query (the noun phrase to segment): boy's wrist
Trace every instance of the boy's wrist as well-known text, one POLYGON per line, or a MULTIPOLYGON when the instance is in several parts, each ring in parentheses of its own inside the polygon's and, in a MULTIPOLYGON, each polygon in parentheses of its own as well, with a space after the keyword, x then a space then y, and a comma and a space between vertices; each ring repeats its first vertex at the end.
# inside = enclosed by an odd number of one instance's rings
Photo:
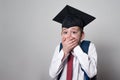
POLYGON ((69 55, 68 53, 64 53, 62 60, 62 61, 66 59, 65 58, 69 55))

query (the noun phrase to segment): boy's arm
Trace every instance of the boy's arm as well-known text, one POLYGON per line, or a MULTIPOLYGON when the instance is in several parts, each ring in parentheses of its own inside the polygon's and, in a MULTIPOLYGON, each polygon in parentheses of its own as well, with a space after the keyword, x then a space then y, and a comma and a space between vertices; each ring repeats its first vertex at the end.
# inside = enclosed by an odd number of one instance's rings
POLYGON ((90 43, 89 50, 88 49, 88 54, 84 53, 81 48, 80 46, 75 47, 73 51, 74 51, 74 54, 78 59, 82 68, 90 78, 94 77, 97 73, 97 55, 95 47, 93 43, 90 43))
POLYGON ((68 55, 66 56, 64 56, 64 53, 62 49, 59 53, 59 46, 57 46, 54 53, 51 63, 49 70, 49 74, 52 78, 56 78, 60 73, 65 65, 66 64, 65 61, 66 60, 68 55))

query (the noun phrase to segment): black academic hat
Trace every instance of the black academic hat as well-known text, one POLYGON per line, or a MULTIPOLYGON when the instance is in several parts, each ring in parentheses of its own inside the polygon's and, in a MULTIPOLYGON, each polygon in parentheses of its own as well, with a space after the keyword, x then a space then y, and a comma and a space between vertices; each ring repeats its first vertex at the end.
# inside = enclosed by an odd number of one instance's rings
POLYGON ((66 5, 60 13, 59 12, 57 16, 53 18, 53 20, 62 24, 62 27, 66 27, 67 28, 75 26, 78 26, 82 28, 82 29, 88 24, 96 18, 92 16, 79 10, 72 7, 68 5, 66 5))

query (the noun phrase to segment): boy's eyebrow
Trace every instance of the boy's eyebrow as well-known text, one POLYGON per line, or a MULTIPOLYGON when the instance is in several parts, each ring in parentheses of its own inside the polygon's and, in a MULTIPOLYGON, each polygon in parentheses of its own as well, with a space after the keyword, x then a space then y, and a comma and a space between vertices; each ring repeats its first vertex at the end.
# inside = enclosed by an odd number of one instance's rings
POLYGON ((78 31, 79 29, 74 28, 71 30, 75 30, 78 31))
POLYGON ((66 30, 66 28, 62 28, 62 30, 66 30))
POLYGON ((71 29, 73 30, 77 30, 79 29, 73 28, 71 29))

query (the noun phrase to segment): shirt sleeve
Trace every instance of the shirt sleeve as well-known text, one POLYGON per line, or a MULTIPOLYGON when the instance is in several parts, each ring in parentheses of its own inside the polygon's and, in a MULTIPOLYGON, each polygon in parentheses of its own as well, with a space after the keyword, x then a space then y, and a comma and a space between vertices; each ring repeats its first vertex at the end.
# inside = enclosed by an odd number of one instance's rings
POLYGON ((88 50, 88 54, 84 53, 79 45, 76 47, 75 47, 73 51, 74 51, 74 55, 77 57, 82 68, 90 78, 94 77, 97 73, 97 56, 96 49, 93 43, 90 43, 89 49, 88 50))
POLYGON ((62 50, 59 52, 59 47, 60 47, 60 45, 58 45, 55 50, 51 63, 49 70, 49 74, 52 78, 56 79, 56 78, 60 73, 62 71, 63 67, 64 67, 65 61, 67 59, 67 56, 63 59, 64 56, 64 53, 63 50, 62 50), (63 59, 63 60, 62 60, 63 59))

